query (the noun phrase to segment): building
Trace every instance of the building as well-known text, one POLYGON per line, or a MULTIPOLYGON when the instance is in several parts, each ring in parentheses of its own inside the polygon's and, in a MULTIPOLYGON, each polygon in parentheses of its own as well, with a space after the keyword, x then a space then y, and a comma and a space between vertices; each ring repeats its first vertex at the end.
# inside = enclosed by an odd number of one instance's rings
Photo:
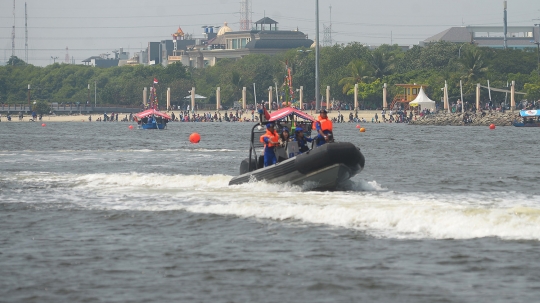
POLYGON ((129 58, 129 53, 123 51, 123 47, 118 50, 114 50, 113 53, 115 54, 114 58, 109 58, 109 54, 101 54, 98 56, 93 56, 86 59, 81 62, 86 65, 91 65, 95 67, 108 67, 119 66, 119 64, 122 60, 124 61, 129 58))
POLYGON ((251 54, 261 54, 272 55, 292 49, 299 48, 308 48, 313 44, 313 40, 308 39, 307 35, 297 30, 293 31, 280 31, 277 26, 278 22, 266 17, 255 23, 255 29, 247 31, 234 31, 225 23, 219 30, 214 38, 208 37, 209 39, 189 47, 185 50, 180 50, 168 58, 168 62, 182 62, 184 65, 196 68, 203 68, 209 66, 213 66, 221 59, 238 59, 251 54))
MULTIPOLYGON (((504 26, 467 26, 465 27, 452 27, 425 40, 420 42, 421 47, 429 43, 443 41, 457 43, 473 43, 480 47, 504 48, 504 26)), ((536 48, 534 42, 540 41, 540 26, 507 26, 507 47, 514 49, 536 48)))

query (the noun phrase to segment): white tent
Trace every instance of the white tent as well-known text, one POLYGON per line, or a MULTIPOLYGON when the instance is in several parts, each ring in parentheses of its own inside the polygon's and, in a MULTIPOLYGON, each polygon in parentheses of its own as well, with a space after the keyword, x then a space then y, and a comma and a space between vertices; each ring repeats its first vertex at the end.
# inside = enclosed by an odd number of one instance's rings
MULTIPOLYGON (((195 99, 206 99, 207 97, 201 95, 195 94, 195 99)), ((191 95, 187 95, 189 96, 184 97, 184 99, 191 99, 191 95)))
POLYGON ((409 105, 414 107, 418 106, 422 109, 428 109, 435 110, 436 108, 435 103, 436 102, 428 98, 423 89, 423 87, 421 87, 419 92, 417 96, 413 101, 409 103, 409 105))

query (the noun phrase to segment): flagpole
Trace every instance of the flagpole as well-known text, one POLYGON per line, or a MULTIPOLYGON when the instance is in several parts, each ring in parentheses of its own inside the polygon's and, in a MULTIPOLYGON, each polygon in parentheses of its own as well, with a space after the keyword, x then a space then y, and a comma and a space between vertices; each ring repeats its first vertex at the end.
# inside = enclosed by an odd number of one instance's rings
POLYGON ((316 0, 316 46, 315 51, 316 55, 315 64, 315 83, 316 107, 316 111, 319 111, 321 108, 320 93, 320 89, 319 84, 320 86, 319 71, 319 55, 320 57, 319 50, 319 16, 319 2, 320 1, 316 0))

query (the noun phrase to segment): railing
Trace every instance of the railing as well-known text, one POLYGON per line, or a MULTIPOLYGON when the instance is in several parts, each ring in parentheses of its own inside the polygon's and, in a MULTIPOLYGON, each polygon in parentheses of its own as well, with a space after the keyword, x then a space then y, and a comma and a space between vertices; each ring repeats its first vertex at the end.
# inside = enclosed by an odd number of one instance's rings
MULTIPOLYGON (((133 113, 141 111, 143 109, 141 107, 125 105, 116 105, 108 104, 96 106, 83 104, 56 104, 56 103, 49 106, 51 111, 64 114, 84 113, 85 114, 93 112, 112 112, 110 111, 118 112, 133 113)), ((7 112, 7 113, 20 111, 21 112, 26 112, 28 113, 32 111, 32 108, 27 105, 21 104, 0 104, 0 112, 7 112)))

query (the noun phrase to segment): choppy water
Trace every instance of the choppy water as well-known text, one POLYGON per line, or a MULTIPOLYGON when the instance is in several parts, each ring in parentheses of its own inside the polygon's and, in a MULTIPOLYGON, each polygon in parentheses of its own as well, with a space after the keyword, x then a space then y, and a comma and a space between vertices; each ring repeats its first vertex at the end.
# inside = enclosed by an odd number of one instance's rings
POLYGON ((172 123, 166 131, 129 130, 126 123, 48 123, 45 128, 36 123, 0 123, 0 301, 11 302, 391 302, 535 302, 540 294, 540 207, 538 130, 509 127, 442 127, 365 124, 366 133, 359 133, 354 124, 335 125, 336 139, 358 144, 367 159, 364 172, 353 178, 353 190, 345 192, 308 192, 299 187, 260 182, 228 187, 228 180, 238 173, 239 162, 247 156, 247 137, 252 124, 228 123, 172 123), (201 133, 202 143, 193 146, 187 139, 193 131, 201 133))

